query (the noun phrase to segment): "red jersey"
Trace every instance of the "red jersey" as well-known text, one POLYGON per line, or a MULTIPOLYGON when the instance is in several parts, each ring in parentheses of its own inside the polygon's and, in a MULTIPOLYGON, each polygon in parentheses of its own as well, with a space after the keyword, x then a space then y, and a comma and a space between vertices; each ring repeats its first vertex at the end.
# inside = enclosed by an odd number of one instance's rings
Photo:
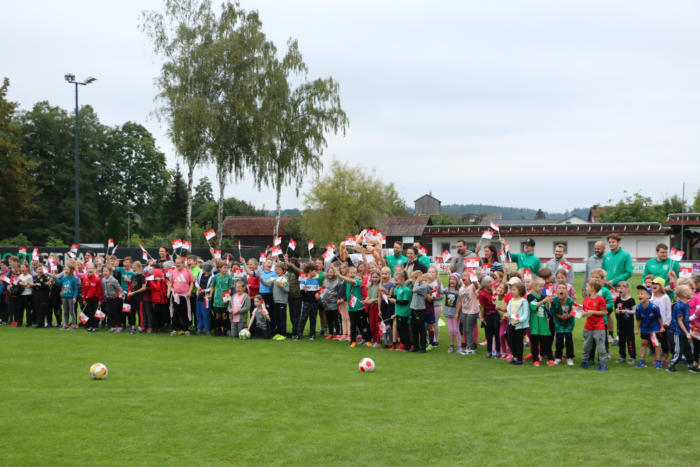
MULTIPOLYGON (((606 311, 606 300, 598 294, 595 298, 585 297, 584 300, 583 307, 585 311, 606 311)), ((591 315, 586 320, 584 329, 591 330, 605 330, 606 326, 604 316, 591 315)))
POLYGON ((161 269, 155 269, 154 268, 152 278, 153 276, 154 280, 148 281, 146 283, 148 287, 148 291, 151 295, 151 302, 154 304, 162 304, 166 303, 167 287, 167 281, 161 269))
POLYGON ((251 299, 256 296, 259 295, 260 281, 259 277, 252 275, 248 275, 248 294, 251 299))
POLYGON ((100 301, 102 301, 102 283, 101 278, 95 274, 91 276, 86 275, 82 282, 83 296, 84 301, 88 298, 96 298, 100 301))

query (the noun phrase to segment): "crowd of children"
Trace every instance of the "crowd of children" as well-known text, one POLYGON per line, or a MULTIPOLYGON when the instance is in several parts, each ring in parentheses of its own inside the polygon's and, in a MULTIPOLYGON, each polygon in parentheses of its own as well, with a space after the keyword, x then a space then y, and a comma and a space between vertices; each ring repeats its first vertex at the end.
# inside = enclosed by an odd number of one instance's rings
POLYGON ((611 356, 610 321, 615 317, 620 357, 615 362, 645 367, 647 352, 653 353, 653 367, 674 372, 681 362, 695 373, 700 352, 700 276, 674 280, 668 284, 664 278, 647 275, 633 297, 629 282, 620 279, 613 289, 604 269, 591 270, 581 305, 577 303, 568 268, 538 267, 537 273, 499 263, 493 246, 485 259, 465 251, 452 261, 454 266, 444 285, 438 270, 416 246, 405 247, 397 241, 393 252, 385 256, 379 243, 370 241, 352 250, 343 242, 338 251, 327 251, 323 258, 304 260, 269 254, 260 259, 236 260, 230 255, 206 261, 193 255, 171 258, 166 248, 159 250, 159 258, 142 262, 86 253, 85 260, 71 259, 59 270, 57 257, 24 261, 16 256, 0 263, 0 324, 76 329, 82 324, 88 332, 169 332, 172 336, 195 334, 238 337, 245 329, 253 338, 302 339, 308 322, 309 338, 315 340, 318 321, 324 338, 356 346, 383 347, 393 351, 424 353, 439 346, 439 326, 447 326, 448 353, 476 355, 480 328, 484 329, 485 356, 519 365, 530 359, 534 366, 575 365, 573 329, 583 320, 582 369, 593 365, 597 353, 599 370, 607 370, 611 356), (637 356, 636 335, 641 337, 641 352, 637 356))

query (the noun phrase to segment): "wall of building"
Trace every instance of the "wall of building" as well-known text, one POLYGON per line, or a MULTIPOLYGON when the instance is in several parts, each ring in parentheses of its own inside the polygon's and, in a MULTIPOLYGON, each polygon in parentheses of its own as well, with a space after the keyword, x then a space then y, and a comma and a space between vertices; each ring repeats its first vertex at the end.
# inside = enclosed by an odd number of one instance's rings
MULTIPOLYGON (((605 236, 574 236, 554 235, 552 236, 531 236, 536 241, 535 254, 541 258, 552 258, 555 244, 562 243, 567 245, 567 257, 573 262, 581 262, 590 256, 592 249, 592 244, 599 240, 606 241, 605 236)), ((635 261, 641 261, 656 256, 655 250, 657 243, 664 243, 669 244, 669 235, 655 235, 622 235, 622 247, 625 251, 629 252, 635 261)), ((438 255, 445 250, 445 246, 449 245, 449 250, 453 256, 456 252, 456 242, 463 239, 469 244, 475 245, 479 243, 480 237, 444 237, 426 238, 426 242, 431 239, 434 255, 438 255)), ((515 236, 506 238, 511 244, 511 253, 521 253, 521 243, 531 237, 522 237, 515 236)), ((495 234, 493 241, 498 242, 498 238, 495 234)), ((486 245, 487 241, 483 240, 481 245, 486 245)))

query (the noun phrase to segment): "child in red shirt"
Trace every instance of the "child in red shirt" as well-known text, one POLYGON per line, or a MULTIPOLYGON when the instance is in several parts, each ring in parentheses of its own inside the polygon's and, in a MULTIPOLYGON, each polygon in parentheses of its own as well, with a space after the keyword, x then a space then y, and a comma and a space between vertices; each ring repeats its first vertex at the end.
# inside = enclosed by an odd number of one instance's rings
POLYGON ((102 300, 102 282, 100 277, 96 274, 94 265, 90 264, 87 268, 87 273, 82 281, 83 297, 83 309, 85 313, 89 318, 86 324, 88 332, 94 332, 98 331, 98 319, 94 316, 99 304, 102 300))
POLYGON ((603 371, 607 370, 607 365, 608 355, 605 347, 606 333, 606 326, 604 318, 607 314, 607 307, 605 299, 598 294, 602 287, 602 283, 596 279, 590 279, 586 284, 586 295, 583 306, 584 311, 583 315, 586 319, 583 334, 584 338, 583 355, 583 360, 581 364, 581 368, 585 369, 589 366, 589 362, 593 359, 592 350, 594 343, 598 351, 599 363, 599 370, 603 371))

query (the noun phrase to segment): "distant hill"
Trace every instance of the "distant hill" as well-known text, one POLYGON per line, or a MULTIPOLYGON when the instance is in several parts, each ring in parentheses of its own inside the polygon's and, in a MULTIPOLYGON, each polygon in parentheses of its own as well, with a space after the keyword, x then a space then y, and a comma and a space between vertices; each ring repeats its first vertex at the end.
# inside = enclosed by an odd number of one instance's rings
MULTIPOLYGON (((452 214, 481 214, 500 213, 503 219, 535 219, 536 209, 509 207, 503 206, 476 204, 444 204, 441 208, 441 213, 452 214)), ((573 215, 581 217, 585 219, 588 215, 589 208, 574 208, 574 209, 561 213, 545 211, 545 217, 551 219, 564 218, 573 215)))

